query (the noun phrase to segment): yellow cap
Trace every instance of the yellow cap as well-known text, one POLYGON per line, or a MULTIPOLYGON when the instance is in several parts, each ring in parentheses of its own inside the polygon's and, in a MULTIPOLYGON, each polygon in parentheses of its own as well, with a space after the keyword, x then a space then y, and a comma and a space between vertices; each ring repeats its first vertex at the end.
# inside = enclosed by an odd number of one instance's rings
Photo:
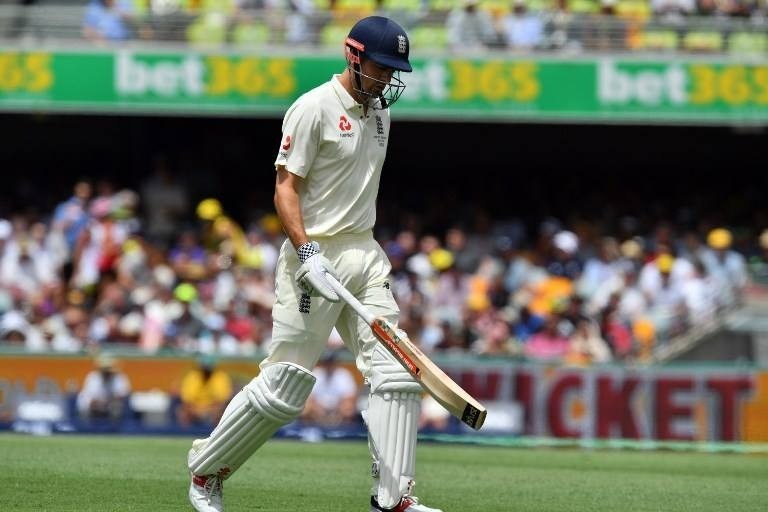
POLYGON ((133 239, 127 239, 123 244, 122 249, 125 254, 130 253, 142 250, 141 244, 137 240, 133 239))
POLYGON ((707 242, 709 246, 715 249, 726 249, 730 247, 732 242, 732 237, 731 233, 727 229, 721 228, 711 230, 707 238, 707 242))
POLYGON ((174 295, 176 299, 182 302, 188 303, 196 300, 198 295, 197 290, 193 284, 187 283, 182 283, 177 286, 174 290, 174 295))
POLYGON ((268 214, 261 218, 260 223, 261 228, 267 233, 273 235, 279 234, 282 230, 282 224, 277 215, 273 214, 268 214))
POLYGON ((224 238, 233 234, 233 221, 229 217, 223 216, 219 216, 213 223, 213 231, 216 236, 224 238))
POLYGON ((429 255, 429 260, 432 266, 437 270, 441 271, 446 269, 452 266, 454 262, 454 258, 453 254, 449 251, 445 249, 434 249, 429 255))
POLYGON ((487 310, 491 305, 490 300, 486 294, 478 293, 473 293, 468 296, 466 304, 469 309, 474 312, 481 312, 487 310))
POLYGON ((655 325, 649 320, 651 319, 641 317, 635 320, 632 324, 632 331, 635 338, 642 344, 651 344, 655 338, 655 325))
POLYGON ((660 272, 664 273, 668 273, 671 271, 674 261, 674 257, 669 254, 664 253, 658 256, 656 260, 656 264, 660 272))
POLYGON ((203 220, 213 220, 222 214, 222 208, 220 202, 214 198, 208 198, 201 201, 196 208, 196 212, 198 217, 203 220))

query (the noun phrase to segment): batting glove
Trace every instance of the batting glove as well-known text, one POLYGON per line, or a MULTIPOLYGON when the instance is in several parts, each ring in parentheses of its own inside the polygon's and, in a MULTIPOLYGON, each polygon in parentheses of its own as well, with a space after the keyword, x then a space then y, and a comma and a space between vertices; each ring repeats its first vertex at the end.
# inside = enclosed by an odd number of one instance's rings
POLYGON ((298 285, 305 293, 311 296, 320 296, 332 302, 338 302, 339 298, 335 291, 330 287, 325 277, 326 272, 337 278, 337 273, 330 261, 321 254, 318 242, 307 242, 299 247, 297 250, 299 260, 302 264, 296 273, 295 278, 298 285))

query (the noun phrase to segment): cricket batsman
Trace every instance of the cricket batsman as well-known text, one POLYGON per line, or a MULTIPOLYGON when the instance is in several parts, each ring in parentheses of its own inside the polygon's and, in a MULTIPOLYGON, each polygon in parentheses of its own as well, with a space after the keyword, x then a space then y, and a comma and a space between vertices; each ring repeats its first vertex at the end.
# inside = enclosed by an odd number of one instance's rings
POLYGON ((352 353, 369 389, 369 405, 364 414, 369 433, 373 483, 369 511, 418 512, 442 512, 422 504, 412 495, 415 475, 416 438, 422 388, 378 342, 367 325, 338 297, 325 279, 326 272, 338 279, 359 301, 377 315, 396 325, 399 313, 388 283, 390 264, 382 248, 373 238, 378 188, 390 133, 390 107, 400 97, 405 87, 398 74, 411 71, 409 40, 403 28, 387 17, 371 16, 356 22, 345 41, 346 70, 301 96, 288 110, 283 121, 281 142, 276 161, 275 206, 288 238, 282 246, 276 271, 277 299, 273 309, 273 338, 267 358, 260 363, 260 373, 233 398, 209 438, 195 440, 187 458, 191 477, 189 498, 196 511, 223 511, 222 484, 283 425, 298 417, 316 380, 310 370, 316 365, 334 325, 352 353))

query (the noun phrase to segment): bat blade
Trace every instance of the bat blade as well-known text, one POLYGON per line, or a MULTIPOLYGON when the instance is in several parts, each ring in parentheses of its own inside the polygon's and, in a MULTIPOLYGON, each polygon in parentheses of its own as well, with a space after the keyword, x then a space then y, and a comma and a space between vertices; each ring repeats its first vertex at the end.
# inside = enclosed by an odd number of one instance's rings
POLYGON ((476 430, 481 428, 487 415, 487 410, 429 359, 422 351, 405 336, 399 334, 397 330, 383 318, 377 317, 371 324, 371 328, 374 334, 387 349, 416 380, 420 381, 425 390, 429 393, 445 408, 464 423, 476 430))

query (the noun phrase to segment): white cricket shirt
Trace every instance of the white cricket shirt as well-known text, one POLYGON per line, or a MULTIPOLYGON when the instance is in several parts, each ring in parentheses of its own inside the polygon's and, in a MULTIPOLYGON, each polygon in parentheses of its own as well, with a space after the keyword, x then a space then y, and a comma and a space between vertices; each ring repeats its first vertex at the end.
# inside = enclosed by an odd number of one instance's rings
POLYGON ((283 123, 283 136, 275 165, 283 165, 290 172, 304 179, 299 188, 300 203, 306 231, 309 237, 325 237, 345 233, 360 233, 373 228, 376 217, 376 202, 381 170, 385 159, 390 125, 389 110, 369 110, 367 118, 363 116, 363 109, 344 88, 339 81, 339 75, 334 75, 331 80, 309 91, 296 100, 286 113, 283 123))

